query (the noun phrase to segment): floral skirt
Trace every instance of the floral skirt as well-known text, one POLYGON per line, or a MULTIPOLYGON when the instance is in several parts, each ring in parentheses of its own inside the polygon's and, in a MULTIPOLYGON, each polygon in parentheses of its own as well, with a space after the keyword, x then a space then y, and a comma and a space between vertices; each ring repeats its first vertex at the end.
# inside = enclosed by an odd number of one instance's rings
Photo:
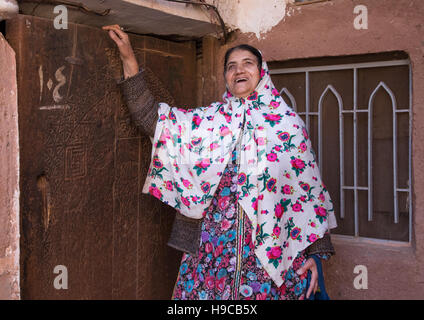
POLYGON ((236 192, 237 188, 237 166, 230 164, 225 170, 211 205, 208 209, 202 223, 202 230, 199 250, 197 255, 184 254, 181 263, 173 294, 173 300, 195 300, 199 299, 212 300, 251 300, 256 299, 263 300, 267 299, 282 300, 304 299, 307 288, 307 274, 297 275, 296 271, 307 261, 303 251, 294 260, 292 266, 286 274, 284 283, 278 288, 262 266, 254 252, 254 243, 252 243, 252 226, 249 219, 237 204, 236 192))

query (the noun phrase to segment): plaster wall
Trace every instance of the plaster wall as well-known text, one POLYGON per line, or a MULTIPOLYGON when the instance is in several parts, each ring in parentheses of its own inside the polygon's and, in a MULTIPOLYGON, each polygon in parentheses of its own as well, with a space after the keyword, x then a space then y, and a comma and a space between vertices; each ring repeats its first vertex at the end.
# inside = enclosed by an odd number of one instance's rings
MULTIPOLYGON (((225 46, 219 47, 213 63, 217 67, 214 76, 217 80, 215 93, 206 93, 204 104, 220 98, 225 89, 223 78, 223 57, 227 49, 241 43, 247 43, 260 49, 266 61, 282 61, 294 59, 356 55, 396 51, 405 51, 411 60, 413 93, 412 138, 412 186, 413 218, 412 243, 406 243, 366 240, 358 238, 333 235, 333 243, 337 253, 325 264, 327 289, 333 299, 424 299, 424 182, 424 142, 422 138, 424 134, 424 49, 424 25, 422 21, 424 14, 424 2, 420 0, 378 0, 374 1, 338 0, 299 6, 287 4, 285 17, 279 23, 258 39, 255 32, 237 32, 225 46), (368 288, 359 290, 354 288, 353 281, 357 275, 354 271, 356 265, 365 265, 368 271, 368 288), (368 29, 354 29, 354 20, 359 15, 354 13, 354 8, 359 5, 365 5, 368 12, 368 29)), ((248 9, 255 11, 255 7, 248 9)))
POLYGON ((0 299, 20 299, 19 272, 19 158, 18 135, 17 92, 15 53, 4 38, 0 32, 0 73, 2 76, 0 80, 0 193, 0 299))
POLYGON ((245 0, 241 1, 227 0, 222 0, 216 1, 210 0, 206 2, 216 5, 223 19, 228 27, 232 30, 239 29, 242 33, 250 32, 254 33, 257 38, 260 39, 262 34, 268 32, 284 18, 286 14, 286 5, 289 0, 269 0, 260 3, 256 0, 245 0))
POLYGON ((18 13, 18 9, 19 9, 16 1, 14 0, 0 0, 0 21, 4 19, 10 18, 18 13))

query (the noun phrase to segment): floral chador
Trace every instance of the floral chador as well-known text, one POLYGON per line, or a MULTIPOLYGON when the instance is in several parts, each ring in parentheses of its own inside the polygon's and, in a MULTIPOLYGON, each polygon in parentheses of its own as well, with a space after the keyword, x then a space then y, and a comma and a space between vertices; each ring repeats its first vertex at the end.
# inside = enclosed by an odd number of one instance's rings
MULTIPOLYGON (((237 268, 238 263, 248 263, 249 257, 254 260, 255 266, 263 270, 257 283, 266 283, 266 277, 272 280, 276 288, 285 288, 295 267, 304 260, 303 251, 336 226, 333 204, 321 177, 304 122, 284 101, 272 83, 265 61, 262 66, 260 83, 248 98, 236 98, 228 91, 224 94, 222 102, 217 102, 208 106, 187 110, 171 107, 163 102, 159 104, 158 119, 153 139, 152 160, 143 190, 171 206, 187 217, 205 220, 202 224, 201 246, 198 257, 183 256, 187 259, 196 259, 196 269, 193 275, 193 290, 202 281, 211 285, 209 276, 214 277, 214 285, 226 289, 230 278, 222 274, 237 268), (211 259, 210 255, 222 258, 214 264, 229 263, 227 268, 217 268, 221 274, 215 274, 210 264, 203 274, 196 271, 204 265, 203 260, 211 259), (219 193, 224 177, 230 170, 235 183, 219 193), (215 209, 227 204, 235 208, 219 211, 215 209), (232 170, 228 168, 236 151, 235 165, 232 170), (204 232, 210 233, 208 240, 204 232), (240 253, 243 259, 238 259, 240 253)), ((234 285, 241 287, 255 277, 234 273, 234 285)), ((184 275, 183 261, 180 277, 184 275)), ((187 284, 187 292, 192 288, 187 284)))

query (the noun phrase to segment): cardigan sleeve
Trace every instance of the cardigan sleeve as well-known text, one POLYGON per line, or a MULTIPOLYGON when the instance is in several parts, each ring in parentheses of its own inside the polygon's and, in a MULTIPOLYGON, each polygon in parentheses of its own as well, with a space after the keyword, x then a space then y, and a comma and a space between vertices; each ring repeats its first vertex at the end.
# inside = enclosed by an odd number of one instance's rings
POLYGON ((316 241, 308 247, 305 250, 306 255, 309 256, 316 254, 320 256, 320 257, 324 259, 328 259, 330 256, 335 254, 335 250, 332 244, 330 234, 326 233, 323 238, 321 238, 316 241))
POLYGON ((140 68, 139 72, 134 76, 118 80, 117 84, 121 91, 124 100, 127 105, 133 121, 140 131, 153 138, 158 118, 158 102, 165 102, 171 105, 175 104, 174 100, 157 77, 153 73, 149 68, 140 68))
MULTIPOLYGON (((158 103, 163 101, 171 105, 176 105, 172 97, 159 80, 148 68, 144 69, 140 69, 140 71, 134 76, 118 80, 117 84, 121 91, 124 101, 128 107, 132 120, 139 130, 153 138, 158 118, 158 103)), ((198 253, 201 229, 201 224, 199 220, 188 218, 182 215, 177 210, 168 244, 169 246, 181 251, 193 254, 198 253)))

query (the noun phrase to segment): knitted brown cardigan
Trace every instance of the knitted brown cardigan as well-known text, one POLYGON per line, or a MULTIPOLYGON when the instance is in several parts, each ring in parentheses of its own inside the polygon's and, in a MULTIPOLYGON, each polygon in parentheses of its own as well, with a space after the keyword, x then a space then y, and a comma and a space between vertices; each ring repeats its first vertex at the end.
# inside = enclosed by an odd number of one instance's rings
MULTIPOLYGON (((147 68, 143 68, 135 75, 126 79, 121 79, 117 81, 118 86, 122 92, 123 98, 129 109, 133 121, 140 131, 153 138, 155 132, 156 124, 158 118, 157 107, 159 101, 168 103, 170 105, 175 105, 175 101, 156 76, 147 68)), ((188 218, 182 215, 177 210, 168 244, 168 245, 178 250, 194 254, 198 253, 200 242, 201 224, 202 220, 188 218)), ((323 238, 316 241, 306 249, 306 254, 311 255, 317 253, 321 253, 334 254, 335 252, 331 242, 330 235, 326 234, 323 238)))

